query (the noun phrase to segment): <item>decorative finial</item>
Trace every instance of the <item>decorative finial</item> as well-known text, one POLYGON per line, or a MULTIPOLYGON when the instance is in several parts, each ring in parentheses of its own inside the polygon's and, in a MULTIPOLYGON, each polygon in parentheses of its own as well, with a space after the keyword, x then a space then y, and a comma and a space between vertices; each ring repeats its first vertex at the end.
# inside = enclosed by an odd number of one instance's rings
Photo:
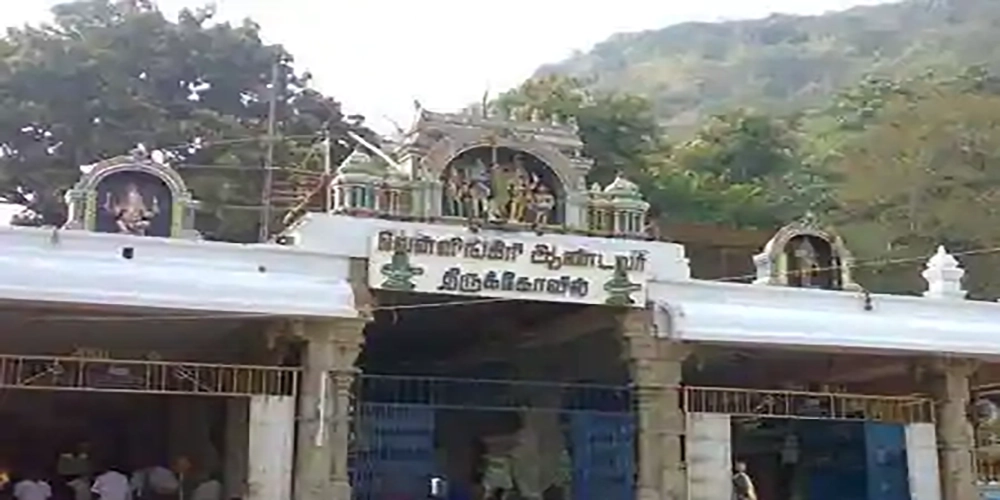
POLYGON ((927 281, 928 289, 923 295, 928 298, 947 299, 964 299, 968 292, 962 288, 962 279, 966 271, 960 267, 960 263, 942 245, 937 248, 936 253, 927 261, 926 268, 922 273, 922 277, 927 281))
POLYGON ((141 143, 139 143, 130 151, 130 155, 134 160, 139 161, 146 161, 149 157, 149 153, 145 145, 141 143))

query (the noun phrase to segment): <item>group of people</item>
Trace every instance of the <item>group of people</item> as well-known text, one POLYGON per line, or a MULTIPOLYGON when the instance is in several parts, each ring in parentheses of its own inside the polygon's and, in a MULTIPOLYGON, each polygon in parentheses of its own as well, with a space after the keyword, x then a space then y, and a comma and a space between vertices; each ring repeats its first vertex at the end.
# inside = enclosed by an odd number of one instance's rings
POLYGON ((136 468, 129 473, 126 468, 110 460, 102 467, 94 468, 86 445, 81 445, 77 452, 62 454, 57 461, 55 474, 46 474, 38 466, 13 473, 0 472, 0 499, 8 500, 223 500, 222 483, 212 475, 203 475, 195 482, 190 481, 190 475, 184 473, 189 468, 184 466, 173 469, 159 465, 148 465, 136 468))

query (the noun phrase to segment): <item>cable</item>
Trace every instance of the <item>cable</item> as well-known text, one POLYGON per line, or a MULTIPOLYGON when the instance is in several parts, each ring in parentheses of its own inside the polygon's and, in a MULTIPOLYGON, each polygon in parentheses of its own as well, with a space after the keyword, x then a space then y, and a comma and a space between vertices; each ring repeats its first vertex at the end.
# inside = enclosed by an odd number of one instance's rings
MULTIPOLYGON (((145 321, 186 321, 209 320, 284 318, 288 315, 253 313, 210 313, 208 314, 107 316, 77 316, 65 315, 27 318, 27 322, 60 321, 104 321, 108 322, 145 321)), ((442 308, 455 306, 518 301, 525 299, 499 298, 473 298, 431 303, 376 306, 370 308, 370 312, 442 308)), ((890 259, 873 259, 853 264, 850 268, 871 267, 878 265, 893 265, 925 261, 935 254, 914 257, 890 259)), ((1000 246, 950 253, 955 257, 1000 253, 1000 246)), ((696 280, 706 282, 724 282, 739 281, 755 278, 755 274, 719 278, 710 280, 696 280)), ((828 266, 814 269, 811 272, 820 271, 840 270, 840 266, 828 266)), ((784 277, 797 275, 795 271, 783 273, 784 277)))

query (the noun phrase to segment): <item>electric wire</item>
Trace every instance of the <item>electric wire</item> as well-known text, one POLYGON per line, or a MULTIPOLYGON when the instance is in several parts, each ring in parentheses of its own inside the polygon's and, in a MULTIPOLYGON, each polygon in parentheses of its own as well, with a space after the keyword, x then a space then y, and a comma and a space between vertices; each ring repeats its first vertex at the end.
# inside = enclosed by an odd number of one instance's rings
MULTIPOLYGON (((59 321, 74 322, 94 321, 99 322, 183 321, 242 319, 269 319, 288 318, 288 314, 250 313, 214 313, 198 314, 194 313, 176 315, 164 314, 106 315, 58 315, 29 317, 24 320, 30 322, 55 322, 59 321)), ((440 302, 373 306, 365 310, 372 312, 429 309, 504 302, 517 302, 525 299, 493 297, 449 300, 440 302)), ((868 267, 887 266, 919 262, 925 262, 936 254, 929 254, 912 257, 887 259, 879 258, 853 263, 851 269, 868 267)), ((1000 253, 1000 246, 949 253, 952 257, 959 257, 1000 253)), ((691 280, 697 282, 719 282, 723 283, 740 282, 757 277, 756 274, 746 274, 706 280, 691 280)), ((811 269, 812 272, 838 271, 841 266, 827 266, 811 269)), ((784 277, 793 276, 802 271, 788 271, 780 275, 784 277)))

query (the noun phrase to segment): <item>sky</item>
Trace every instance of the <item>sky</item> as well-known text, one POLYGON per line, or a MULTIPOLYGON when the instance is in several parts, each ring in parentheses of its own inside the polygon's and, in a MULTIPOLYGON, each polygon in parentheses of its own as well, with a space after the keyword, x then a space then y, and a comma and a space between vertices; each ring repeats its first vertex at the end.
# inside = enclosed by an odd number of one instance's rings
MULTIPOLYGON (((544 63, 560 61, 576 50, 585 51, 614 33, 658 28, 685 21, 714 21, 763 17, 771 13, 814 14, 861 5, 882 3, 887 0, 699 0, 695 1, 625 0, 582 2, 575 0, 508 0, 501 2, 462 0, 158 0, 159 8, 171 15, 182 7, 196 7, 215 3, 220 19, 237 22, 249 16, 261 25, 265 41, 284 44, 297 59, 297 66, 314 74, 316 87, 341 101, 348 112, 362 114, 381 132, 391 132, 393 121, 406 128, 413 117, 414 99, 430 110, 449 111, 481 100, 484 92, 498 93, 518 85, 544 63)), ((2 0, 0 24, 12 25, 45 21, 49 7, 58 0, 2 0)))
MULTIPOLYGON (((883 3, 887 0, 625 0, 582 2, 575 0, 507 0, 499 3, 474 0, 158 0, 159 8, 172 17, 180 8, 215 4, 220 20, 238 22, 248 17, 260 24, 265 42, 283 44, 296 58, 298 69, 311 71, 316 88, 339 99, 347 112, 365 114, 369 124, 384 134, 392 131, 394 123, 405 128, 413 121, 415 99, 427 110, 450 111, 481 100, 484 92, 498 93, 518 85, 541 65, 566 58, 577 50, 585 51, 616 32, 654 29, 686 21, 718 21, 763 17, 772 13, 815 14, 856 6, 883 3)), ((47 21, 49 8, 59 0, 0 0, 0 27, 47 21)), ((0 222, 8 219, 0 206, 0 222)))

